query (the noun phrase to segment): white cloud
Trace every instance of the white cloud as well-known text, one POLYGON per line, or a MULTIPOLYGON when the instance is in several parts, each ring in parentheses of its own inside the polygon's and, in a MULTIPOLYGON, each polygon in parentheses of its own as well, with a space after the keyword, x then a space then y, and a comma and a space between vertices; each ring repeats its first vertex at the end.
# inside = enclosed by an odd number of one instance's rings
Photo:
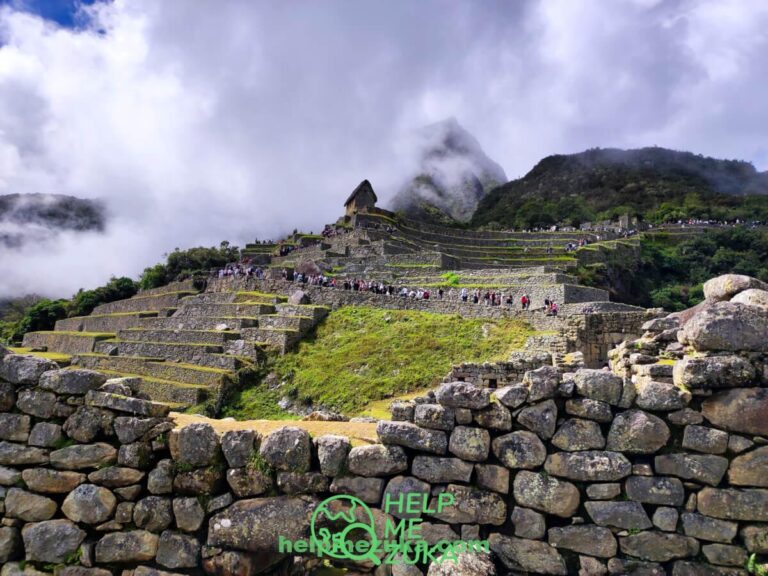
POLYGON ((119 0, 93 8, 91 23, 78 30, 62 29, 11 7, 0 8, 0 193, 45 192, 104 198, 115 217, 106 238, 66 236, 54 245, 34 246, 20 253, 0 253, 0 295, 33 290, 66 296, 81 286, 99 285, 112 274, 135 275, 173 248, 277 236, 296 227, 315 230, 340 215, 343 199, 362 178, 370 178, 381 197, 389 197, 414 160, 410 130, 455 115, 511 177, 521 176, 542 156, 600 146, 661 145, 719 156, 767 162, 768 82, 761 70, 768 55, 768 8, 762 0, 638 1, 561 0, 517 2, 256 2, 245 0, 189 2, 185 0, 119 0))

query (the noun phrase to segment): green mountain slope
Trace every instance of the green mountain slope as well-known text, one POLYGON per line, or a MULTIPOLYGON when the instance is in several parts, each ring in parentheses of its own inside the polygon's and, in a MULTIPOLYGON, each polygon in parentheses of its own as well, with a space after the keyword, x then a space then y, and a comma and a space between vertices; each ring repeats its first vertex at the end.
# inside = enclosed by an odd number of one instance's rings
POLYGON ((733 160, 720 160, 690 153, 654 147, 633 150, 593 149, 578 154, 549 156, 543 159, 524 177, 496 188, 481 199, 471 222, 472 226, 529 228, 560 223, 574 225, 584 222, 610 219, 627 212, 652 222, 661 222, 685 218, 767 220, 768 213, 768 173, 757 171, 751 163, 733 160))

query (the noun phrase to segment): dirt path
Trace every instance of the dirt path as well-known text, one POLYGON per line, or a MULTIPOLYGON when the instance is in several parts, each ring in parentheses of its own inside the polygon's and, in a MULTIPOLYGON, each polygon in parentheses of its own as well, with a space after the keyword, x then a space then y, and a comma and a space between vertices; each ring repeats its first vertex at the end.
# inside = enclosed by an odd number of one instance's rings
POLYGON ((265 435, 279 428, 286 426, 295 426, 307 430, 311 436, 315 437, 325 434, 336 434, 349 437, 353 445, 359 445, 377 443, 376 424, 368 423, 335 422, 315 421, 287 420, 257 420, 239 421, 227 419, 212 419, 202 416, 173 412, 169 415, 176 423, 178 428, 195 423, 207 423, 213 426, 216 431, 222 433, 229 430, 251 429, 265 435))

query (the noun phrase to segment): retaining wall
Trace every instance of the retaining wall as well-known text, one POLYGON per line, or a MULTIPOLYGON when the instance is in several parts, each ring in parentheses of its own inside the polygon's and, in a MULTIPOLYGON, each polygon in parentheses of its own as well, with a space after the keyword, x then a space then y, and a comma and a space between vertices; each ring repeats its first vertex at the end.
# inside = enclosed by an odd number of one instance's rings
MULTIPOLYGON (((131 379, 110 380, 88 370, 59 370, 51 361, 0 352, 0 512, 0 558, 4 573, 75 576, 207 574, 309 575, 323 560, 299 547, 288 555, 285 542, 310 541, 313 525, 319 538, 343 533, 350 519, 369 525, 356 536, 381 540, 382 548, 360 557, 333 562, 357 572, 380 576, 470 574, 647 574, 744 576, 749 557, 760 566, 768 552, 768 349, 748 335, 765 317, 732 318, 677 331, 673 319, 652 320, 643 339, 625 342, 611 352, 612 371, 582 369, 568 373, 548 365, 524 372, 519 382, 510 374, 507 385, 491 389, 466 382, 446 382, 429 395, 392 405, 392 420, 376 424, 379 443, 353 446, 343 434, 312 437, 300 427, 287 425, 264 437, 230 423, 225 433, 201 423, 175 429, 165 406, 130 397, 131 379), (477 543, 472 552, 434 562, 446 548, 445 542, 477 543), (417 560, 412 567, 388 552, 406 533, 412 548, 399 550, 417 560), (743 331, 716 350, 714 336, 739 325, 743 331), (697 352, 685 355, 678 338, 697 352), (391 532, 404 519, 406 532, 391 532), (739 344, 750 347, 744 352, 732 348, 739 344)), ((536 365, 536 356, 519 361, 536 365)))

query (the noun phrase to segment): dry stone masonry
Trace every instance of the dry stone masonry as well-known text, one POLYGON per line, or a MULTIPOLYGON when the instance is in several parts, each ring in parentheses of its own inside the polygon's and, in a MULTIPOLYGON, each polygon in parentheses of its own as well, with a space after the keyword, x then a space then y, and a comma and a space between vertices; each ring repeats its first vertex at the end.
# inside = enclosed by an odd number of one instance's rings
MULTIPOLYGON (((182 574, 295 576, 313 573, 323 562, 314 555, 280 554, 279 539, 308 540, 313 515, 321 501, 336 494, 356 497, 370 506, 379 537, 389 522, 419 519, 420 535, 430 546, 442 541, 485 541, 489 551, 461 553, 455 562, 378 565, 369 558, 336 561, 352 574, 371 573, 379 576, 549 574, 555 575, 666 574, 677 576, 742 576, 759 570, 768 557, 768 318, 765 286, 754 280, 730 276, 707 283, 705 303, 694 310, 648 321, 641 338, 626 341, 610 352, 610 370, 554 365, 537 356, 519 378, 495 379, 484 374, 444 383, 424 397, 392 404, 392 419, 376 424, 379 443, 355 445, 342 433, 312 437, 299 426, 285 426, 263 437, 250 429, 235 429, 220 433, 204 422, 177 428, 168 406, 133 396, 128 382, 85 369, 61 369, 53 362, 0 349, 0 559, 2 576, 57 574, 63 576, 165 576, 182 574), (417 510, 386 506, 407 496, 427 503, 417 510)), ((331 529, 347 509, 338 500, 324 527, 331 529)))

